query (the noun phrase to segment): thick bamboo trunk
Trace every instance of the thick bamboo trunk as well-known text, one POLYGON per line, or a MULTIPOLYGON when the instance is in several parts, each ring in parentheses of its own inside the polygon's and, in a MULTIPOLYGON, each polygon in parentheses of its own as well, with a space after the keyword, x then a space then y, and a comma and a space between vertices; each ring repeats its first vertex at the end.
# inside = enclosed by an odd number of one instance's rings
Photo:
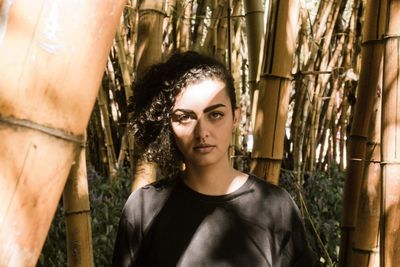
POLYGON ((68 266, 80 267, 78 266, 87 267, 94 266, 92 240, 91 222, 89 196, 87 176, 85 150, 82 146, 80 153, 77 156, 75 164, 73 165, 64 189, 63 198, 67 237, 67 252, 68 266))
POLYGON ((383 34, 384 28, 384 21, 385 2, 368 1, 367 4, 363 37, 364 42, 362 48, 362 64, 361 68, 357 94, 357 100, 348 144, 349 150, 349 159, 346 174, 343 201, 343 208, 341 224, 342 229, 339 262, 339 266, 349 266, 350 262, 351 246, 353 239, 354 229, 356 225, 356 217, 360 195, 360 191, 365 159, 369 123, 373 108, 373 101, 375 97, 379 74, 379 68, 382 58, 382 44, 379 40, 383 34))
POLYGON ((382 210, 383 214, 382 218, 381 241, 381 266, 390 267, 398 266, 400 262, 400 197, 400 114, 400 11, 400 0, 388 0, 387 17, 387 24, 384 39, 384 59, 383 82, 382 107, 382 124, 381 135, 382 151, 381 155, 382 159, 382 197, 382 210))
POLYGON ((381 84, 380 82, 375 99, 375 102, 369 127, 369 135, 366 148, 365 164, 360 195, 359 206, 357 213, 356 227, 354 233, 354 240, 349 258, 350 266, 371 267, 379 267, 379 236, 381 185, 381 177, 380 158, 381 148, 380 144, 381 116, 381 84))
POLYGON ((82 137, 95 101, 106 61, 125 1, 79 1, 75 0, 45 1, 1 1, 0 48, 0 142, 0 199, 0 266, 35 266, 68 175, 71 165, 83 142, 82 137))
POLYGON ((285 133, 285 126, 288 109, 290 91, 291 89, 291 72, 297 32, 297 24, 299 16, 300 6, 298 0, 282 1, 271 1, 272 5, 267 28, 264 51, 264 59, 260 84, 256 118, 254 128, 254 141, 252 171, 261 177, 273 183, 277 184, 279 180, 280 168, 283 155, 283 148, 285 133))
MULTIPOLYGON (((146 68, 155 63, 158 63, 162 58, 162 43, 163 21, 165 16, 164 5, 164 1, 142 0, 138 3, 139 16, 138 31, 138 38, 136 46, 136 58, 137 62, 136 71, 136 76, 138 79, 142 75, 146 68)), ((132 190, 135 190, 155 180, 156 178, 156 165, 148 163, 144 160, 139 160, 136 164, 134 176, 134 181, 132 185, 132 190)), ((135 151, 135 154, 139 154, 139 151, 135 151)))

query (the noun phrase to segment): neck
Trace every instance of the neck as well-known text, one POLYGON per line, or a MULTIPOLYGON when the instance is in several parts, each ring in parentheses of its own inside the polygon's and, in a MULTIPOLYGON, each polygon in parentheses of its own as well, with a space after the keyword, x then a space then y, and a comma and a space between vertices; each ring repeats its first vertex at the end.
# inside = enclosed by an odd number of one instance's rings
POLYGON ((222 195, 230 193, 234 191, 240 187, 247 179, 247 175, 238 171, 233 168, 228 159, 219 164, 206 166, 196 166, 188 164, 186 167, 184 179, 183 178, 184 183, 194 190, 200 193, 208 195, 222 195))

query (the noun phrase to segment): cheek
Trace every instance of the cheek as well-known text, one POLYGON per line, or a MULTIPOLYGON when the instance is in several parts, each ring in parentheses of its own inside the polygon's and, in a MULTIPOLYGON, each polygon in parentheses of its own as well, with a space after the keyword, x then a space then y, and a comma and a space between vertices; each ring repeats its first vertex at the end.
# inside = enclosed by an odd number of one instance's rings
POLYGON ((172 129, 174 134, 175 140, 177 144, 183 144, 187 142, 191 138, 193 130, 191 127, 187 127, 173 126, 172 129))

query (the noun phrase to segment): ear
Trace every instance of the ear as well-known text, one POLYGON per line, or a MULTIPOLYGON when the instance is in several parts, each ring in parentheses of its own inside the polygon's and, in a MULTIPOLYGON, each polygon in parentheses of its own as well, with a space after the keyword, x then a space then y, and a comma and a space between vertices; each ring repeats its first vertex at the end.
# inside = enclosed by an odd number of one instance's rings
POLYGON ((236 107, 234 111, 234 116, 233 120, 234 118, 234 122, 233 126, 235 127, 238 127, 240 123, 241 112, 241 108, 240 107, 236 107))

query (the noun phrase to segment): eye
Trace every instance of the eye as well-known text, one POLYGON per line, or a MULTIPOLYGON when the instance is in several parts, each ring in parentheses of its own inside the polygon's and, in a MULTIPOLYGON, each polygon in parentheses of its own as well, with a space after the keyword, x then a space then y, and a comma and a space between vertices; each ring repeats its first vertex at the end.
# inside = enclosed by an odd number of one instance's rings
POLYGON ((173 122, 177 122, 181 124, 189 123, 191 121, 196 119, 196 118, 195 114, 187 113, 177 113, 172 115, 172 120, 173 122))
POLYGON ((214 111, 210 113, 210 116, 212 120, 219 120, 223 118, 224 114, 223 112, 218 111, 214 111))
POLYGON ((186 123, 190 121, 192 118, 192 116, 188 114, 182 114, 177 116, 179 117, 177 118, 178 122, 182 123, 186 123))

